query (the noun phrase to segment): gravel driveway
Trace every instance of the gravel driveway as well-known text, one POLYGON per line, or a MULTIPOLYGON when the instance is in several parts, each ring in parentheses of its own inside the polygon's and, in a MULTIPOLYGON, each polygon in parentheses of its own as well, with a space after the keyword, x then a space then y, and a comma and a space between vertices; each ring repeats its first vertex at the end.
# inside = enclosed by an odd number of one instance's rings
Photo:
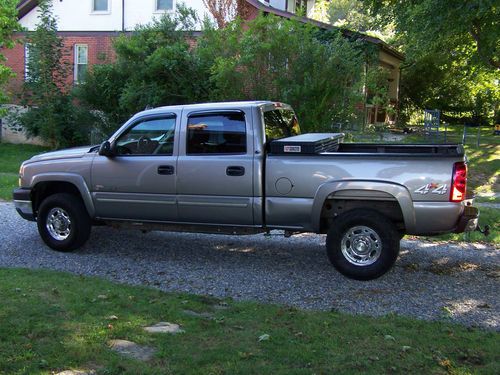
POLYGON ((229 236, 154 232, 146 234, 136 231, 121 231, 104 227, 94 228, 89 242, 77 252, 66 254, 52 251, 45 246, 38 235, 35 224, 25 221, 18 216, 11 203, 0 203, 0 267, 43 268, 97 276, 124 283, 150 285, 166 291, 178 291, 222 297, 288 304, 302 308, 327 310, 334 309, 346 312, 374 315, 393 313, 421 318, 450 320, 468 325, 485 327, 500 331, 500 250, 481 244, 441 244, 417 241, 403 241, 400 256, 394 269, 378 280, 367 282, 354 281, 341 276, 329 265, 324 248, 325 236, 303 235, 286 238, 277 235, 268 237, 262 235, 233 237, 229 236))

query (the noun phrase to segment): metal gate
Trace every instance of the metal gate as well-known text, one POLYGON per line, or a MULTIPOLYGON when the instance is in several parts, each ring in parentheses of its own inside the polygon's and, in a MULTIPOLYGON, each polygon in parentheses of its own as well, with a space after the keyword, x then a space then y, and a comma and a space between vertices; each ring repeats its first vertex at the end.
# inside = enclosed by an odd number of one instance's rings
POLYGON ((426 134, 429 135, 438 135, 439 133, 440 117, 440 111, 438 110, 425 110, 424 113, 424 129, 426 134))

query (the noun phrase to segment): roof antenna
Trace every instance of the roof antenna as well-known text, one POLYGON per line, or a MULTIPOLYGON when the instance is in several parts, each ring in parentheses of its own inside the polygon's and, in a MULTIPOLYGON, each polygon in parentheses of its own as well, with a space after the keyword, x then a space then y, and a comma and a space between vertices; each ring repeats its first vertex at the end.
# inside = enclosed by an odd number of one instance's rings
POLYGON ((149 110, 155 108, 149 104, 147 104, 144 110, 149 110))

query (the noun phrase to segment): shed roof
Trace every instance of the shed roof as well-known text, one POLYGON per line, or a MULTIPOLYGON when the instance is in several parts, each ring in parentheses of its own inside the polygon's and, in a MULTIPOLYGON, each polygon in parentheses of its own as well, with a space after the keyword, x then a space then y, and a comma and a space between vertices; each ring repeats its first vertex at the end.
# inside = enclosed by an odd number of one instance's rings
POLYGON ((326 30, 339 30, 345 37, 360 39, 380 46, 383 50, 401 60, 404 60, 404 54, 396 50, 380 39, 366 34, 354 31, 344 28, 340 28, 329 24, 305 17, 298 16, 293 13, 275 8, 264 4, 257 0, 245 0, 247 3, 264 12, 287 18, 295 18, 305 23, 309 23, 315 25, 320 28, 326 30))

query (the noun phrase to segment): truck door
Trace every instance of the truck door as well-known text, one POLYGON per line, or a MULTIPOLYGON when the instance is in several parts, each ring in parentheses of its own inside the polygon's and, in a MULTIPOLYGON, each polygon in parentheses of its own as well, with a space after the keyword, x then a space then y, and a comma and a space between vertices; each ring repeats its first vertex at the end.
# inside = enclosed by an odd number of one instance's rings
POLYGON ((92 192, 97 216, 103 218, 112 218, 138 220, 167 221, 176 221, 178 216, 176 202, 176 179, 177 149, 176 114, 163 114, 161 115, 151 115, 135 120, 114 142, 116 155, 109 157, 97 155, 94 160, 92 167, 92 192))
POLYGON ((254 148, 252 140, 251 113, 237 110, 230 110, 194 112, 189 113, 185 109, 182 116, 181 141, 178 161, 177 180, 178 203, 179 221, 194 223, 245 225, 253 225, 253 156, 254 148))

